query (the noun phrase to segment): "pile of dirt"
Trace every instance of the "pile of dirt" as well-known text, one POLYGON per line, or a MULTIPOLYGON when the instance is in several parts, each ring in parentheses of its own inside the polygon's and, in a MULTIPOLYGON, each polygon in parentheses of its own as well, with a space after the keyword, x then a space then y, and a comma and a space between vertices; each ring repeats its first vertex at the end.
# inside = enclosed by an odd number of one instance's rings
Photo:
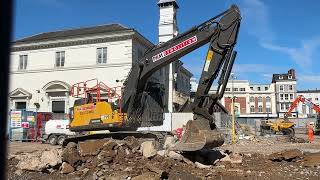
POLYGON ((297 150, 285 151, 268 156, 262 154, 236 153, 226 150, 207 150, 185 153, 167 150, 174 142, 172 139, 165 142, 165 146, 161 147, 153 141, 148 141, 132 137, 128 137, 123 140, 106 139, 94 140, 89 140, 82 142, 78 145, 74 143, 70 143, 63 149, 51 149, 13 155, 9 159, 9 179, 113 179, 211 179, 221 178, 228 179, 243 179, 261 177, 267 177, 272 179, 308 177, 311 179, 320 175, 320 153, 303 153, 297 150))

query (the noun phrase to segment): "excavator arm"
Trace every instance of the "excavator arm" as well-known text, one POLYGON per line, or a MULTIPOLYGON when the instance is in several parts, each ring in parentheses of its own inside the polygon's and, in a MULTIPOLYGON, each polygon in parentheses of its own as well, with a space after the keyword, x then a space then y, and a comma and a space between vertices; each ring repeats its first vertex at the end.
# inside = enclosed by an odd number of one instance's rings
POLYGON ((304 104, 305 104, 310 107, 314 110, 319 114, 320 112, 320 107, 304 97, 303 95, 299 95, 293 102, 289 108, 285 115, 286 119, 290 114, 291 116, 292 111, 297 107, 300 102, 304 104))
POLYGON ((180 143, 175 149, 185 151, 192 151, 201 149, 206 147, 210 148, 222 145, 224 141, 222 135, 217 132, 213 116, 213 108, 222 97, 237 53, 233 49, 236 43, 241 21, 240 11, 237 6, 232 5, 228 10, 193 28, 183 33, 164 43, 158 45, 146 52, 144 56, 138 63, 134 64, 126 80, 124 91, 122 97, 123 112, 125 112, 129 115, 128 125, 132 127, 140 127, 143 123, 143 117, 145 117, 145 107, 148 106, 147 110, 154 111, 164 108, 158 95, 161 91, 156 82, 151 82, 150 78, 156 71, 174 61, 208 43, 209 47, 194 102, 189 106, 194 115, 194 120, 187 123, 185 132, 180 143), (218 88, 215 94, 208 95, 209 90, 216 79, 217 79, 218 88))

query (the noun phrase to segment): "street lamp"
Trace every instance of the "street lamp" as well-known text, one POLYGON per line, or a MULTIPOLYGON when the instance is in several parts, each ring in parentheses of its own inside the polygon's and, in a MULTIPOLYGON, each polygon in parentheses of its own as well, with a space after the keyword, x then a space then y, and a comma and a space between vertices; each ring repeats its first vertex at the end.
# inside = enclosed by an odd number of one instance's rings
POLYGON ((231 90, 232 96, 231 100, 232 106, 231 104, 232 120, 232 144, 235 144, 236 143, 236 139, 235 124, 235 103, 234 88, 234 79, 236 78, 234 74, 235 73, 231 73, 230 77, 232 81, 231 82, 232 86, 231 90))

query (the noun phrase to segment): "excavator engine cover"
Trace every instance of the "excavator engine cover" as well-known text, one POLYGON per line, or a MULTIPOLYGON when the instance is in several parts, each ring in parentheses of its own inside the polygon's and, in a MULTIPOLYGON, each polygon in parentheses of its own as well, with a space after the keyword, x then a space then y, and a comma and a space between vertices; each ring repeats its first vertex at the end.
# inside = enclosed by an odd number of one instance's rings
POLYGON ((175 146, 171 148, 171 150, 184 151, 196 151, 200 149, 210 149, 221 146, 224 142, 224 138, 222 134, 216 129, 218 128, 212 129, 210 127, 209 121, 193 120, 191 120, 187 122, 183 135, 181 139, 175 146))

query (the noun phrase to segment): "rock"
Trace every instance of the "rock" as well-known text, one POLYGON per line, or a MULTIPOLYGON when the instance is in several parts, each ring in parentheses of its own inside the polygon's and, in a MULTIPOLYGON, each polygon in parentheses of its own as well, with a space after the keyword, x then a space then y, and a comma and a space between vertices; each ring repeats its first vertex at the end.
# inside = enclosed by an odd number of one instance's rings
POLYGON ((203 169, 207 169, 212 167, 209 165, 205 165, 198 162, 195 162, 195 164, 198 168, 203 169))
POLYGON ((237 153, 234 153, 229 156, 231 160, 231 163, 234 164, 238 164, 242 163, 242 156, 241 155, 237 153))
POLYGON ((75 169, 69 164, 65 162, 63 162, 61 166, 61 173, 66 174, 74 172, 75 169))
POLYGON ((146 172, 148 173, 144 173, 138 176, 132 177, 131 180, 157 180, 161 177, 160 176, 156 174, 151 172, 146 172))
POLYGON ((129 155, 130 153, 129 149, 126 148, 125 151, 126 155, 129 155))
POLYGON ((82 177, 86 176, 89 171, 89 169, 88 168, 84 168, 82 171, 81 169, 82 173, 81 177, 82 177))
POLYGON ((250 174, 252 172, 249 170, 247 170, 246 173, 250 174))
POLYGON ((273 161, 279 161, 277 162, 284 161, 289 161, 287 162, 295 161, 299 159, 301 159, 302 155, 303 155, 301 151, 297 149, 292 149, 294 150, 288 150, 275 153, 269 155, 269 159, 273 161))
POLYGON ((23 173, 23 171, 19 169, 15 171, 15 174, 19 176, 21 176, 23 173))
POLYGON ((160 156, 164 157, 166 154, 166 150, 159 150, 161 151, 157 151, 157 154, 160 156))
POLYGON ((164 149, 168 149, 174 147, 177 139, 175 137, 171 136, 167 136, 165 139, 165 141, 163 147, 164 149))
POLYGON ((157 150, 156 150, 154 141, 146 141, 142 143, 141 146, 141 150, 144 157, 149 158, 153 157, 157 154, 157 150))
POLYGON ((124 139, 126 143, 127 146, 132 150, 137 151, 140 147, 140 145, 139 140, 132 136, 129 136, 124 139))
POLYGON ((167 155, 169 157, 173 159, 183 161, 188 164, 193 164, 193 162, 186 158, 182 155, 174 151, 169 151, 167 155))
POLYGON ((45 162, 41 162, 40 158, 38 157, 30 157, 32 158, 28 158, 21 160, 20 161, 17 165, 17 168, 22 170, 37 171, 41 172, 42 171, 46 169, 47 167, 47 163, 45 162))
POLYGON ((149 163, 147 165, 146 163, 146 168, 152 172, 154 172, 161 176, 161 174, 165 171, 161 169, 157 167, 156 167, 153 165, 149 163))
POLYGON ((169 178, 167 179, 182 180, 186 180, 184 179, 189 180, 189 179, 192 180, 201 180, 202 178, 196 176, 188 172, 182 171, 175 171, 177 172, 170 173, 169 178))
POLYGON ((44 151, 41 156, 40 159, 40 161, 45 163, 45 162, 49 164, 52 167, 58 166, 57 165, 62 163, 61 156, 61 151, 60 151, 56 149, 52 149, 49 151, 44 151))
POLYGON ((98 171, 96 174, 98 175, 96 176, 100 176, 99 177, 103 175, 103 172, 102 171, 98 171))
POLYGON ((103 146, 103 150, 107 151, 112 150, 116 149, 115 148, 118 144, 112 139, 110 139, 110 140, 104 143, 103 146))
POLYGON ((61 155, 62 159, 62 161, 69 163, 72 167, 73 166, 80 161, 81 161, 81 158, 77 150, 77 146, 76 143, 72 142, 71 142, 69 143, 68 143, 66 147, 63 150, 61 155))
POLYGON ((102 148, 106 142, 106 140, 102 139, 100 140, 88 140, 79 143, 79 152, 81 156, 94 155, 98 155, 102 148))

